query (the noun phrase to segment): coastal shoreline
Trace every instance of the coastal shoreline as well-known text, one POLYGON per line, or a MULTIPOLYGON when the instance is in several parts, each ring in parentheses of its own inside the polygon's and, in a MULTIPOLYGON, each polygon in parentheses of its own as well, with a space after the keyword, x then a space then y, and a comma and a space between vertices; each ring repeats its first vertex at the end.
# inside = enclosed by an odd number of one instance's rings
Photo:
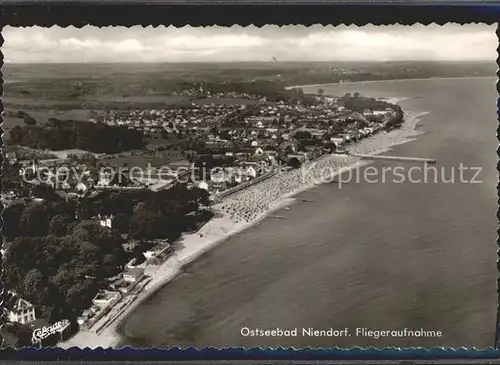
MULTIPOLYGON (((157 291, 173 280, 182 272, 183 268, 232 236, 242 232, 256 225, 271 214, 292 204, 296 201, 293 197, 316 186, 314 182, 303 184, 298 188, 282 195, 268 204, 263 211, 246 221, 239 221, 227 213, 210 221, 197 233, 184 236, 179 243, 182 247, 178 248, 172 256, 158 267, 154 267, 147 273, 152 279, 132 304, 125 309, 108 327, 98 334, 94 331, 80 331, 72 338, 59 345, 64 348, 78 347, 82 348, 117 347, 123 339, 118 331, 132 311, 157 291)), ((397 145, 413 141, 418 133, 415 128, 419 121, 419 117, 427 113, 413 113, 407 112, 407 119, 402 130, 395 130, 387 134, 379 134, 362 141, 352 147, 353 152, 360 152, 376 154, 385 152, 397 145)), ((372 163, 371 161, 360 162, 358 158, 342 157, 342 162, 331 178, 351 169, 372 163)), ((261 187, 267 183, 264 182, 234 195, 228 199, 232 202, 236 202, 242 199, 240 195, 254 196, 253 191, 258 190, 267 191, 261 187)), ((336 155, 326 155, 323 160, 327 163, 339 159, 336 155)), ((272 182, 282 185, 280 179, 287 175, 282 175, 271 178, 272 182)), ((213 209, 220 211, 224 204, 218 204, 213 209)))
POLYGON ((368 84, 381 82, 385 83, 392 82, 415 81, 443 80, 467 79, 471 79, 493 78, 490 76, 463 76, 461 77, 437 77, 419 78, 397 79, 374 80, 358 81, 343 82, 339 82, 312 84, 285 86, 285 90, 290 90, 296 88, 312 87, 329 86, 349 85, 362 84, 368 84))
MULTIPOLYGON (((151 279, 135 300, 118 315, 114 319, 112 323, 102 330, 99 334, 95 331, 81 330, 73 337, 58 345, 63 348, 80 347, 80 348, 115 347, 120 345, 122 341, 120 329, 132 311, 153 294, 173 280, 182 272, 183 268, 232 236, 242 232, 256 225, 271 214, 292 204, 296 201, 293 197, 318 185, 317 179, 318 175, 309 177, 307 181, 303 181, 299 169, 276 176, 236 193, 214 207, 214 211, 220 214, 202 227, 198 232, 183 236, 179 242, 172 256, 159 266, 148 267, 145 272, 151 279)), ((417 135, 421 134, 416 128, 420 117, 428 113, 414 113, 407 111, 405 114, 406 120, 402 127, 387 133, 380 133, 363 140, 349 148, 350 152, 358 153, 377 154, 391 150, 394 146, 413 141, 417 135)), ((326 155, 315 161, 312 161, 309 167, 321 173, 320 169, 331 168, 334 174, 327 179, 332 179, 346 171, 373 163, 373 161, 362 161, 358 158, 335 155, 326 155)))

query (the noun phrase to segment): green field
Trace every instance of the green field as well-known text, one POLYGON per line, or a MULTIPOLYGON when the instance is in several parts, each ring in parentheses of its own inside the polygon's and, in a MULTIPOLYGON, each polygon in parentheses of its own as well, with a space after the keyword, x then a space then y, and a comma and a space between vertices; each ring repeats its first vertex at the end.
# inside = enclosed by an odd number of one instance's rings
MULTIPOLYGON (((255 62, 253 63, 202 63, 86 64, 5 64, 2 70, 5 82, 3 100, 5 111, 3 129, 7 132, 15 126, 24 123, 21 119, 8 115, 21 110, 28 113, 41 124, 52 118, 87 121, 91 111, 99 113, 111 110, 158 109, 189 105, 193 102, 197 104, 212 103, 237 104, 252 104, 259 101, 245 99, 215 98, 192 100, 183 96, 173 96, 173 91, 183 90, 185 85, 201 85, 208 83, 241 83, 265 80, 277 90, 283 90, 285 86, 337 82, 341 80, 358 81, 415 78, 479 76, 489 76, 496 73, 497 66, 495 62, 297 62, 255 62)), ((8 132, 4 135, 8 141, 8 132)), ((160 144, 157 140, 152 144, 160 144)), ((256 90, 260 90, 261 83, 256 90)))
POLYGON ((173 90, 188 82, 206 83, 233 82, 265 80, 285 85, 294 85, 335 82, 341 80, 357 81, 393 79, 442 77, 489 76, 495 73, 497 66, 495 62, 306 62, 257 62, 253 63, 189 63, 177 64, 173 63, 121 64, 5 64, 3 70, 5 83, 4 88, 4 97, 6 105, 66 105, 120 103, 168 103, 177 102, 182 100, 169 100, 173 90))

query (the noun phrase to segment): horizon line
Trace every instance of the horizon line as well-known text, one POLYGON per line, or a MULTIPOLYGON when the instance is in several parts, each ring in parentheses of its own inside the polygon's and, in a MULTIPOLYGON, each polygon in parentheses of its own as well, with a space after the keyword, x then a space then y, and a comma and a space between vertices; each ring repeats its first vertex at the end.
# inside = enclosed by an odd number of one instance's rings
POLYGON ((381 63, 404 62, 428 62, 432 63, 455 62, 469 63, 478 62, 489 62, 496 63, 496 61, 487 59, 469 60, 455 60, 451 59, 435 60, 420 60, 417 59, 413 60, 347 60, 319 60, 315 61, 307 60, 287 60, 275 62, 273 61, 261 61, 257 60, 249 61, 108 61, 76 62, 69 61, 55 62, 13 62, 4 60, 3 65, 17 65, 64 64, 206 64, 227 63, 231 63, 235 64, 240 63, 268 63, 274 65, 278 65, 281 63, 340 63, 354 62, 359 63, 381 63))

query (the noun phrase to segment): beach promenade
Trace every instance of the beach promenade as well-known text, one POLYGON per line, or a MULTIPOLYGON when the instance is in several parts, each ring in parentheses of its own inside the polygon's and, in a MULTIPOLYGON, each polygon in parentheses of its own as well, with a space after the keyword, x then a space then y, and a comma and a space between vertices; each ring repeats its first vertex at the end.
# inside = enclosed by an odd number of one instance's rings
MULTIPOLYGON (((306 163, 302 168, 279 172, 270 178, 230 195, 214 206, 215 217, 202 227, 198 232, 183 236, 177 244, 174 254, 159 266, 147 266, 145 274, 151 278, 141 293, 118 314, 114 313, 112 320, 105 318, 106 326, 98 331, 80 331, 72 338, 58 345, 66 349, 75 346, 82 348, 115 347, 121 342, 116 330, 119 325, 131 311, 149 296, 173 279, 182 271, 182 267, 196 259, 232 235, 242 231, 259 222, 272 212, 281 209, 294 202, 293 196, 325 181, 330 181, 343 171, 371 163, 352 156, 323 155, 317 160, 306 163)), ((362 154, 377 154, 387 151, 392 146, 410 141, 418 135, 415 127, 421 114, 406 113, 405 122, 401 128, 387 133, 380 133, 349 147, 348 152, 362 154)))

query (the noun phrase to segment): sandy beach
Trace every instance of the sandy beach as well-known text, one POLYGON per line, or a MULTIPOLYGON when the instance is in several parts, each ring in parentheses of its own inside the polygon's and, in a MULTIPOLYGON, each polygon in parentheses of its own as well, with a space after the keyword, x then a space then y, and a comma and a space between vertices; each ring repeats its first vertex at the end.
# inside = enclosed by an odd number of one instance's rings
MULTIPOLYGON (((120 337, 116 331, 119 325, 134 308, 157 290, 175 278, 182 270, 183 266, 191 262, 231 236, 256 224, 272 212, 281 209, 294 202, 293 196, 320 183, 331 181, 343 171, 371 163, 369 160, 361 162, 359 158, 336 155, 325 155, 315 161, 307 163, 301 168, 280 173, 262 182, 229 196, 212 208, 217 215, 196 233, 184 236, 176 246, 174 254, 161 265, 146 267, 146 273, 151 279, 139 295, 118 313, 107 315, 91 330, 82 330, 69 340, 59 344, 61 348, 81 347, 79 348, 116 347, 120 342, 120 337), (99 328, 111 318, 114 320, 97 333, 95 329, 99 328)), ((401 128, 387 133, 380 133, 349 147, 348 150, 353 153, 376 154, 389 150, 393 146, 411 141, 420 133, 415 129, 419 117, 426 113, 417 114, 406 111, 405 116, 406 121, 401 128)))

